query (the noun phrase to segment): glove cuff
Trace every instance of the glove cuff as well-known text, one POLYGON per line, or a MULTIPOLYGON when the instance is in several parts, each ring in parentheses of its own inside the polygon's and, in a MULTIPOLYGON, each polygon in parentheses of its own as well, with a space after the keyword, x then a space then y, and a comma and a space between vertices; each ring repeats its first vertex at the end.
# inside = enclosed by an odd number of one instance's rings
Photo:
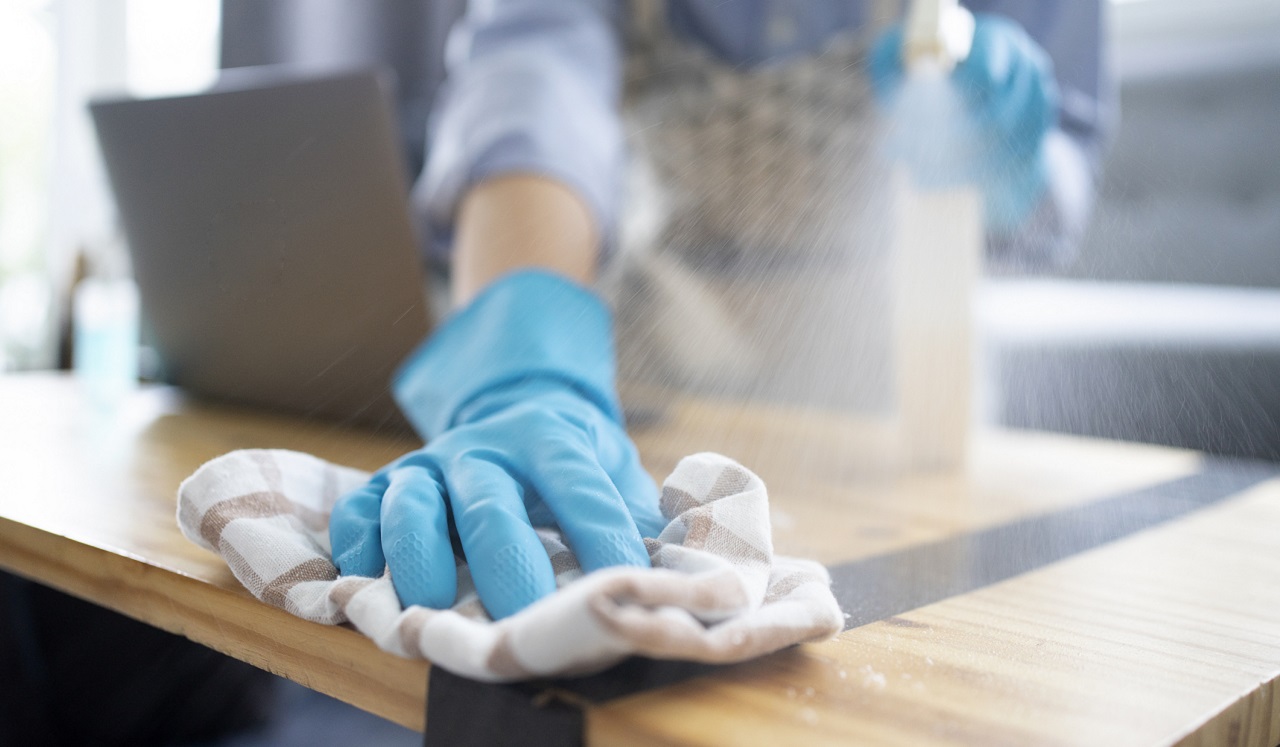
POLYGON ((607 306, 590 291, 552 272, 524 269, 496 280, 464 308, 450 316, 424 344, 411 353, 395 375, 392 386, 394 398, 420 435, 428 440, 459 424, 460 415, 470 403, 492 390, 534 380, 559 382, 589 400, 619 425, 623 420, 615 389, 612 320, 607 306))

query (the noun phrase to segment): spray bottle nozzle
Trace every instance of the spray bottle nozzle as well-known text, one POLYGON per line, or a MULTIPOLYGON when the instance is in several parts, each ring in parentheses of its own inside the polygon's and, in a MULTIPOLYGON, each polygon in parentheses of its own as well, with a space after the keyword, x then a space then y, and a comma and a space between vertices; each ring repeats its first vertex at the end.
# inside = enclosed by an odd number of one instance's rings
POLYGON ((975 21, 971 13, 960 5, 958 0, 913 0, 909 7, 905 28, 903 48, 904 66, 909 69, 922 66, 940 68, 944 72, 948 72, 967 57, 972 45, 975 21))

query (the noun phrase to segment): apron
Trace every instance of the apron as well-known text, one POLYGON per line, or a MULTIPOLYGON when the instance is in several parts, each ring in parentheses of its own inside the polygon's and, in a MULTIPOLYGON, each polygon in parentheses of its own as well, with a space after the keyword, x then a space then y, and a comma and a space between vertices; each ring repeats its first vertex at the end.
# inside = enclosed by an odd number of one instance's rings
POLYGON ((877 159, 878 123, 864 62, 868 45, 884 22, 896 16, 898 2, 881 2, 869 9, 870 26, 830 39, 818 54, 745 70, 736 69, 700 47, 675 37, 665 22, 661 0, 632 0, 628 33, 623 118, 629 151, 624 214, 619 226, 618 255, 603 284, 617 312, 620 381, 625 399, 660 398, 672 388, 718 397, 862 411, 886 411, 892 404, 889 277, 893 206, 887 167, 877 159))

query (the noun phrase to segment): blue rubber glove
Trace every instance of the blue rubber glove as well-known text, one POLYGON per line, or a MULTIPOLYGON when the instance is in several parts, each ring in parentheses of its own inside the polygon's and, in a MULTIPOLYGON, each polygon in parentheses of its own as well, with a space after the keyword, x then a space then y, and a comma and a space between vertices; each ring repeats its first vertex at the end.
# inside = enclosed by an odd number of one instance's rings
MULTIPOLYGON (((1057 124, 1058 92, 1050 57, 1017 23, 999 16, 976 14, 973 43, 969 56, 957 66, 950 77, 963 103, 977 141, 969 144, 964 179, 976 182, 983 191, 988 228, 1003 230, 1015 229, 1026 220, 1045 192, 1047 181, 1043 147, 1046 134, 1057 124)), ((869 62, 871 82, 882 105, 892 105, 902 91, 905 74, 902 61, 903 27, 899 24, 887 30, 874 45, 869 62)))
POLYGON ((378 576, 387 566, 401 602, 445 609, 456 600, 456 569, 450 534, 453 526, 484 606, 496 620, 513 614, 555 590, 553 567, 533 528, 558 526, 586 571, 617 565, 649 566, 649 558, 641 536, 654 537, 663 527, 656 486, 641 466, 636 449, 625 432, 615 391, 611 319, 605 304, 583 288, 550 273, 524 270, 496 281, 464 309, 452 316, 401 368, 392 387, 398 403, 428 444, 378 471, 365 486, 337 502, 329 524, 332 553, 341 575, 378 576))

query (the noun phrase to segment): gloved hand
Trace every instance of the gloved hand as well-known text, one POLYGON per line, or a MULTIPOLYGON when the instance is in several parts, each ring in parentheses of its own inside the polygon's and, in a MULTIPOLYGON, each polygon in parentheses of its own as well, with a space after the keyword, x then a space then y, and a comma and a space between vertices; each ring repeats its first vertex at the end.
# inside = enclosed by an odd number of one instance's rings
POLYGON ((649 566, 649 558, 641 536, 655 537, 663 527, 656 486, 643 469, 636 450, 623 429, 621 411, 615 395, 611 319, 606 307, 592 293, 548 272, 520 271, 498 280, 442 326, 401 368, 393 385, 395 398, 428 445, 379 470, 367 485, 337 502, 329 526, 333 557, 342 575, 378 576, 387 566, 401 602, 445 609, 456 600, 456 572, 450 532, 454 528, 484 606, 495 620, 511 615, 556 589, 551 563, 532 527, 558 526, 586 571, 617 565, 649 566))
MULTIPOLYGON (((973 43, 969 56, 955 67, 951 77, 963 103, 977 141, 971 144, 964 179, 976 182, 983 191, 988 227, 1000 230, 1013 229, 1025 221, 1046 190, 1047 180, 1043 149, 1045 136, 1057 123, 1058 91, 1050 58, 1018 24, 1001 16, 976 14, 973 43)), ((892 105, 903 89, 904 73, 902 58, 903 27, 899 24, 886 31, 875 43, 870 58, 870 77, 878 98, 884 105, 892 105)))

